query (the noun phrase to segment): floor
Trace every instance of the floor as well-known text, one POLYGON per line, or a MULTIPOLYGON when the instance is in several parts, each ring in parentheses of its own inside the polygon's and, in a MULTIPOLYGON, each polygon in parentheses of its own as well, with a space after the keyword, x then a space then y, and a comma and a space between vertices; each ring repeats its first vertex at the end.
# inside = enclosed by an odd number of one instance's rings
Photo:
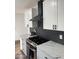
POLYGON ((15 59, 28 59, 26 57, 20 49, 20 41, 16 41, 15 44, 15 59))

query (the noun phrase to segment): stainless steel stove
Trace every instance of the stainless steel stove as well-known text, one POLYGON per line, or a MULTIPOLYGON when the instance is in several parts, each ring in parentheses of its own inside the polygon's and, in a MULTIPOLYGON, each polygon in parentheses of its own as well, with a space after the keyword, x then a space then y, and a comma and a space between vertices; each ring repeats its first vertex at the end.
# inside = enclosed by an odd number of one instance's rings
POLYGON ((30 36, 27 40, 26 42, 27 46, 27 55, 28 59, 37 59, 37 45, 39 45, 43 43, 48 41, 48 40, 38 37, 40 36, 35 35, 34 36, 30 36))

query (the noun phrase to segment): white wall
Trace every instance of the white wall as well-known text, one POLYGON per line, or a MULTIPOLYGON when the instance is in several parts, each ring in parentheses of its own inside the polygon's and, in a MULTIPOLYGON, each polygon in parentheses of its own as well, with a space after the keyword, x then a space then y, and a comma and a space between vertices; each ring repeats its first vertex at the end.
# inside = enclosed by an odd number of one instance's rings
POLYGON ((18 40, 21 34, 22 35, 27 33, 27 28, 25 28, 24 19, 25 21, 24 16, 24 14, 15 14, 15 40, 18 40))
POLYGON ((30 27, 32 27, 32 21, 29 20, 32 19, 32 8, 29 9, 26 9, 24 14, 25 22, 25 26, 28 30, 28 34, 30 34, 30 27))

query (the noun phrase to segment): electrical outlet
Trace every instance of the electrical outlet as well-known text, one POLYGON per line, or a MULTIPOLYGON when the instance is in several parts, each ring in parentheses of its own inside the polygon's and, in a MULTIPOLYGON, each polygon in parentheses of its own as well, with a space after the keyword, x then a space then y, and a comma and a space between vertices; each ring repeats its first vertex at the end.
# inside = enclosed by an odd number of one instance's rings
POLYGON ((63 35, 59 35, 59 39, 63 39, 63 35))

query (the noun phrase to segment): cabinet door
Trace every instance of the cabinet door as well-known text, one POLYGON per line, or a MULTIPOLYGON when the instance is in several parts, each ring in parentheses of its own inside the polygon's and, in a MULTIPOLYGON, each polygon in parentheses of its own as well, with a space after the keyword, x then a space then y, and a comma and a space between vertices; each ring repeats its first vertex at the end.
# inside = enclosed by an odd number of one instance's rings
POLYGON ((57 0, 45 0, 43 3, 43 27, 44 29, 48 29, 53 30, 53 25, 57 25, 57 0))
POLYGON ((24 38, 22 41, 22 49, 25 55, 28 55, 25 53, 27 53, 26 49, 27 51, 26 44, 26 40, 24 38))
POLYGON ((38 6, 37 5, 33 7, 32 10, 32 18, 37 16, 38 14, 38 6))
POLYGON ((62 31, 64 31, 64 0, 58 0, 58 26, 57 30, 62 31))

